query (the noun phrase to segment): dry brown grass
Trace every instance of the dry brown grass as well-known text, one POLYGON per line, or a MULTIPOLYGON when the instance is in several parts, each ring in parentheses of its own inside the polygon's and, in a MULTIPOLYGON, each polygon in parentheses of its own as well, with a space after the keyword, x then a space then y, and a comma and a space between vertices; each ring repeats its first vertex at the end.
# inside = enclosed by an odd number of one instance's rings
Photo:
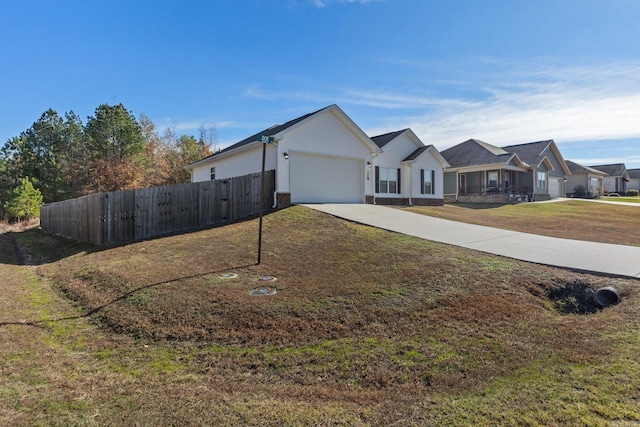
POLYGON ((255 266, 257 221, 100 250, 32 230, 16 237, 42 265, 32 268, 0 263, 7 290, 0 301, 3 369, 0 385, 0 425, 431 425, 435 424, 478 425, 592 425, 640 421, 640 367, 634 355, 640 340, 636 281, 593 276, 537 266, 425 241, 345 222, 302 207, 295 207, 266 216, 263 265, 255 266), (562 301, 549 298, 553 291, 564 288, 591 290, 613 284, 625 294, 621 305, 589 314, 572 313, 571 292, 562 301), (251 297, 250 291, 263 285, 278 288, 275 296, 251 297), (220 279, 219 273, 237 272, 237 279, 220 279), (259 282, 264 275, 277 276, 277 282, 259 282))
POLYGON ((640 245, 640 207, 589 202, 577 200, 548 203, 530 203, 511 205, 450 204, 440 207, 411 207, 406 209, 413 212, 456 221, 488 226, 534 234, 573 239, 627 245, 640 245))

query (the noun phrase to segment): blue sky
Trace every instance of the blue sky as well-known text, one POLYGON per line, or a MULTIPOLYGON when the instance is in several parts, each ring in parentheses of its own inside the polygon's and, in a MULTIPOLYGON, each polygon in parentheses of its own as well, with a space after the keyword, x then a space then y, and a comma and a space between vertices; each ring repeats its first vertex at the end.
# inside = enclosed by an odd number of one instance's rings
POLYGON ((161 130, 170 127, 180 133, 196 134, 200 124, 216 123, 221 148, 261 130, 336 102, 369 136, 411 127, 424 142, 442 150, 473 137, 500 146, 554 138, 565 158, 589 165, 625 162, 628 168, 640 168, 640 0, 219 0, 203 1, 179 0, 39 1, 5 2, 0 18, 0 144, 29 127, 49 107, 61 114, 73 110, 85 121, 101 103, 122 103, 137 116, 145 113, 161 130))

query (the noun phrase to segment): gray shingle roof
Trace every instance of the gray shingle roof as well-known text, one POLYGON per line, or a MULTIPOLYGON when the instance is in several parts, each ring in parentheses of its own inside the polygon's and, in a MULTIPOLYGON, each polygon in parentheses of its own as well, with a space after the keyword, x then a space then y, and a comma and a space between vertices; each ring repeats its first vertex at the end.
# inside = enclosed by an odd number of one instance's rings
POLYGON ((417 149, 403 160, 403 162, 406 161, 410 161, 414 160, 420 156, 423 152, 429 149, 429 147, 432 147, 432 145, 427 145, 429 146, 424 146, 417 149))
POLYGON ((376 136, 370 138, 377 146, 381 148, 385 146, 386 144, 394 139, 406 131, 408 129, 404 129, 402 130, 396 131, 376 136))
POLYGON ((474 139, 470 139, 466 141, 441 152, 441 154, 450 165, 454 168, 485 165, 488 164, 497 164, 509 162, 513 155, 499 148, 485 142, 474 139))
POLYGON ((300 122, 307 118, 316 114, 332 106, 328 106, 314 112, 304 115, 280 125, 275 125, 227 147, 205 158, 200 160, 201 161, 213 158, 227 152, 244 146, 257 141, 257 135, 265 135, 270 136, 275 135, 300 122))
POLYGON ((571 173, 587 173, 587 172, 599 174, 605 174, 605 173, 596 169, 586 166, 580 164, 572 161, 567 160, 565 162, 567 165, 571 173))
POLYGON ((635 179, 640 179, 640 169, 627 169, 627 173, 628 173, 630 178, 635 179))
POLYGON ((591 166, 590 167, 603 172, 611 176, 624 176, 625 170, 626 172, 626 167, 623 162, 618 164, 599 165, 591 166))
POLYGON ((546 140, 544 141, 540 141, 502 147, 505 151, 517 154, 521 160, 531 166, 538 166, 545 156, 544 152, 549 145, 554 141, 550 140, 546 140))

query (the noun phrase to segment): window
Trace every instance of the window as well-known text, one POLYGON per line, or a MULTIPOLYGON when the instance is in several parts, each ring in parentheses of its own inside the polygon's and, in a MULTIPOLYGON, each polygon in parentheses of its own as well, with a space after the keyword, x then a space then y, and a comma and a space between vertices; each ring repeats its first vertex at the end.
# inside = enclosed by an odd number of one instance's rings
POLYGON ((537 187, 542 189, 546 188, 547 174, 544 172, 538 172, 537 175, 537 187))
POLYGON ((400 193, 400 170, 393 168, 376 167, 376 193, 396 194, 400 193))
POLYGON ((210 170, 210 180, 215 180, 216 174, 216 169, 215 167, 211 167, 210 170))
POLYGON ((488 182, 487 183, 489 188, 492 189, 497 189, 498 185, 498 171, 489 171, 487 177, 488 182))
POLYGON ((421 194, 435 194, 434 187, 435 171, 431 170, 421 170, 421 184, 422 182, 421 190, 421 194))

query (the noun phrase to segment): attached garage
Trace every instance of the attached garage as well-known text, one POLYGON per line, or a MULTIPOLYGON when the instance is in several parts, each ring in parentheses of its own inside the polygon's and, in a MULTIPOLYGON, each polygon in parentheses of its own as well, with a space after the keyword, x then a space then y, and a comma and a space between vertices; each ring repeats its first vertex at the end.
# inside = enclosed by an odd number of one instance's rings
POLYGON ((556 198, 563 197, 563 193, 562 189, 563 185, 563 179, 559 178, 549 177, 548 181, 549 185, 549 196, 552 198, 556 198))
POLYGON ((364 203, 364 160, 305 153, 291 151, 290 156, 290 190, 292 203, 364 203))

